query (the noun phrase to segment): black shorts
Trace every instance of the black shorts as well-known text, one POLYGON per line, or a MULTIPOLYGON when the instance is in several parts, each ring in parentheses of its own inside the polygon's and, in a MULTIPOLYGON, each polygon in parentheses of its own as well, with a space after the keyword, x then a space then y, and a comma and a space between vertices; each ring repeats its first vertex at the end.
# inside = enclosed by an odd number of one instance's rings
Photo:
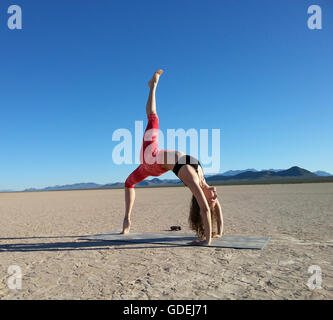
POLYGON ((181 167, 185 165, 189 165, 193 167, 199 175, 198 169, 199 165, 201 168, 201 165, 199 161, 195 158, 191 156, 187 155, 185 155, 180 158, 179 158, 172 171, 174 172, 177 177, 178 177, 178 173, 181 167))

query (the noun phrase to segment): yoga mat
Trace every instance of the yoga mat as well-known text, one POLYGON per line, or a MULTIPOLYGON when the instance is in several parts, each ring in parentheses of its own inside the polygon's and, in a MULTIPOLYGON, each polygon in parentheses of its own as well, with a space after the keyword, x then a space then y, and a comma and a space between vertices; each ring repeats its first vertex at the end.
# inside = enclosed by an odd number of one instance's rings
MULTIPOLYGON (((189 243, 197 238, 192 234, 187 234, 175 232, 149 233, 130 233, 126 235, 122 235, 118 232, 109 232, 109 233, 87 236, 79 238, 81 240, 93 240, 108 241, 115 245, 122 245, 132 243, 139 244, 153 244, 190 245, 189 243)), ((210 247, 232 248, 241 249, 263 249, 270 239, 266 237, 257 237, 239 236, 225 235, 220 238, 213 238, 210 247)))

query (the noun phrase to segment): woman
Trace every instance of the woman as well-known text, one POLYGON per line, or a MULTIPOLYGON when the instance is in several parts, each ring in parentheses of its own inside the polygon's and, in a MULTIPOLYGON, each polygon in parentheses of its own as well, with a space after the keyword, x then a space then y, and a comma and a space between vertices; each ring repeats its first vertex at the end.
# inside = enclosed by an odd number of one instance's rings
POLYGON ((210 245, 212 237, 221 237, 223 230, 223 223, 222 210, 217 197, 216 188, 210 186, 206 183, 201 165, 198 160, 183 153, 178 151, 162 150, 158 150, 158 138, 159 120, 156 111, 156 99, 155 97, 157 85, 163 70, 157 70, 149 83, 150 91, 146 109, 148 120, 148 124, 144 136, 140 156, 141 163, 139 167, 130 174, 125 183, 125 215, 122 234, 128 234, 131 224, 131 214, 135 197, 134 185, 150 176, 159 176, 171 170, 176 174, 191 191, 193 193, 189 219, 191 228, 196 232, 200 239, 193 244, 204 245, 210 245), (217 232, 212 233, 213 223, 216 222, 217 232))

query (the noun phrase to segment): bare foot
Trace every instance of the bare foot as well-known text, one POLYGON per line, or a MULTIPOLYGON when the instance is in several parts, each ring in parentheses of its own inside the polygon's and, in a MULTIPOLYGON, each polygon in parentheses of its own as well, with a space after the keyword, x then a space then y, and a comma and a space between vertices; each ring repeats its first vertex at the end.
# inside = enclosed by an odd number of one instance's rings
POLYGON ((122 230, 121 234, 125 234, 124 235, 129 233, 131 225, 131 223, 128 219, 124 219, 123 226, 123 232, 122 230))
POLYGON ((148 82, 148 86, 151 88, 153 87, 151 86, 156 86, 162 73, 163 73, 163 70, 159 70, 155 72, 151 80, 148 82))

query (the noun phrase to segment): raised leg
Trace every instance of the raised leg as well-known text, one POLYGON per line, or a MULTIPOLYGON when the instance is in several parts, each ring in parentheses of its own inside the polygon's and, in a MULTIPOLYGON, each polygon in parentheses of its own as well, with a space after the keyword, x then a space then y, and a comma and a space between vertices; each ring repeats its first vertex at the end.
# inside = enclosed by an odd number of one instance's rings
MULTIPOLYGON (((144 170, 142 166, 139 166, 127 179, 125 183, 125 217, 124 217, 122 234, 126 234, 129 233, 131 225, 131 218, 132 210, 135 199, 135 194, 134 185, 139 182, 145 179, 149 174, 144 170)), ((151 114, 156 113, 156 100, 155 96, 156 90, 160 75, 164 72, 161 70, 157 70, 154 74, 152 78, 148 84, 150 88, 149 97, 147 102, 146 109, 147 115, 151 114)), ((151 140, 149 143, 152 144, 151 140)))
POLYGON ((148 100, 146 106, 146 111, 147 115, 154 113, 156 113, 156 90, 157 86, 160 76, 163 72, 162 70, 159 70, 155 72, 152 78, 148 83, 148 85, 150 88, 150 90, 148 100))

